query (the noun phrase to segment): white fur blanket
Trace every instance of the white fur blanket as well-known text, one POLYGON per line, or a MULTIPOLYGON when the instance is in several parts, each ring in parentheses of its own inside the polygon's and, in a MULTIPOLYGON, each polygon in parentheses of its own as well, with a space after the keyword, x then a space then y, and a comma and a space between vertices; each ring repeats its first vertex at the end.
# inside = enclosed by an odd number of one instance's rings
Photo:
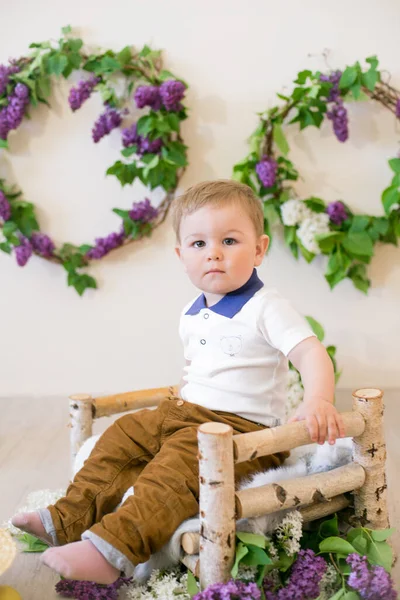
MULTIPOLYGON (((330 470, 349 463, 352 459, 351 439, 338 440, 334 446, 327 444, 320 446, 316 444, 305 446, 293 450, 289 458, 282 467, 257 474, 241 485, 240 490, 303 476, 313 473, 330 470)), ((138 565, 135 570, 134 577, 140 584, 146 581, 154 569, 163 569, 178 564, 181 556, 180 538, 184 532, 199 532, 199 520, 197 516, 183 522, 175 532, 169 542, 146 562, 138 565)), ((262 534, 271 533, 277 526, 288 511, 281 511, 260 517, 248 519, 242 519, 236 523, 238 530, 262 534)), ((82 467, 84 462, 89 455, 100 436, 93 436, 87 440, 79 451, 74 464, 74 474, 82 467)), ((128 497, 134 493, 133 486, 126 491, 121 501, 121 505, 128 497)))

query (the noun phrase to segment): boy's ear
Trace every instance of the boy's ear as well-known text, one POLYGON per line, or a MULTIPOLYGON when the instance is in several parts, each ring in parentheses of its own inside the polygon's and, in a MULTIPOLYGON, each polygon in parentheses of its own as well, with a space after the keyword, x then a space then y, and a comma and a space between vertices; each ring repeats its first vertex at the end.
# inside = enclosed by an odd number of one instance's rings
POLYGON ((176 246, 174 250, 175 250, 175 253, 180 260, 181 257, 181 251, 180 246, 176 246))
POLYGON ((266 234, 262 234, 264 235, 261 235, 256 246, 255 266, 259 266, 261 263, 268 248, 269 244, 269 238, 266 234))

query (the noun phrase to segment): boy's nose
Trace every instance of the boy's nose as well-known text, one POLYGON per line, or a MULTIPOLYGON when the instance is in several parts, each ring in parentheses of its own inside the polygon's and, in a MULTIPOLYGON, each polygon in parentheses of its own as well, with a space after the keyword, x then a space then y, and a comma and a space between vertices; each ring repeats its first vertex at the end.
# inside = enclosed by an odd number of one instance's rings
POLYGON ((222 256, 222 252, 219 248, 215 247, 214 248, 210 248, 208 254, 208 259, 209 261, 216 260, 221 260, 222 256))

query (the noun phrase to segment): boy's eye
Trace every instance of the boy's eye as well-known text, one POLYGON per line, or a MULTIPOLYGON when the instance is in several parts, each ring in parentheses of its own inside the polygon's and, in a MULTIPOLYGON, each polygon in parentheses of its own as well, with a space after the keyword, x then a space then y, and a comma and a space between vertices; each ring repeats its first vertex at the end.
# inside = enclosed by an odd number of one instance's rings
POLYGON ((194 242, 193 245, 196 248, 200 248, 204 246, 205 244, 205 242, 201 240, 198 240, 194 242))
POLYGON ((234 245, 236 242, 237 241, 233 238, 225 238, 224 240, 224 244, 230 246, 230 245, 234 245))

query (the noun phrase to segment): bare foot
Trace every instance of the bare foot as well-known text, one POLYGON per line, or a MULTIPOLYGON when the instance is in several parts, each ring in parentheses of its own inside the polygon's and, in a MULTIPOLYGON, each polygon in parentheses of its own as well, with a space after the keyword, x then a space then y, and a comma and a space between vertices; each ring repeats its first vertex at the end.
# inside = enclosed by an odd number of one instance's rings
POLYGON ((74 542, 61 547, 50 548, 44 552, 41 558, 44 564, 51 568, 64 577, 68 579, 86 581, 91 581, 101 584, 110 584, 115 582, 120 576, 120 571, 112 566, 88 539, 82 541, 74 542))
POLYGON ((51 546, 53 546, 53 542, 51 537, 46 531, 44 527, 40 518, 39 513, 35 512, 31 512, 29 513, 21 513, 17 514, 13 517, 11 521, 14 526, 26 532, 35 536, 51 546))

